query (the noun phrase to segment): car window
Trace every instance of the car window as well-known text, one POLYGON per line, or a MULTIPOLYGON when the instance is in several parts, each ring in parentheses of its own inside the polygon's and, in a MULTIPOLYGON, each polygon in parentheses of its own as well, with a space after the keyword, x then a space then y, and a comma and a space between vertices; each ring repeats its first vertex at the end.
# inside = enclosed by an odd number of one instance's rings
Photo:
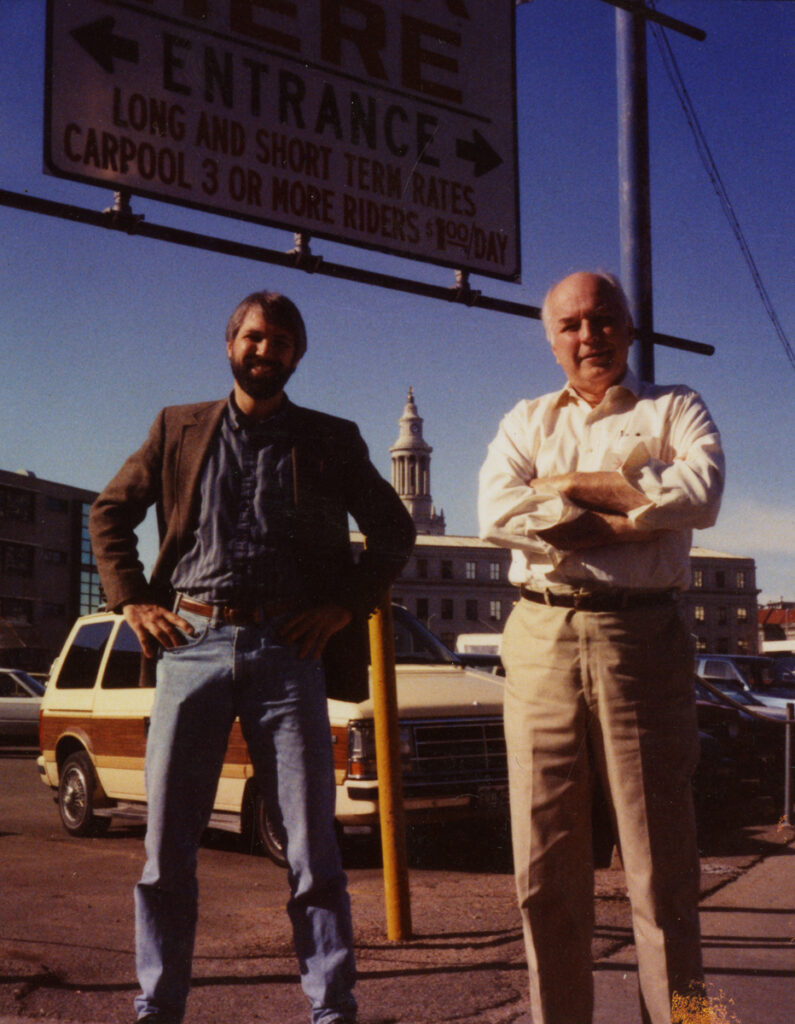
POLYGON ((396 664, 457 664, 457 658, 438 639, 407 611, 396 604, 393 609, 393 618, 395 653, 396 664))
POLYGON ((137 687, 139 685, 141 649, 140 644, 132 629, 125 620, 121 625, 114 641, 113 646, 106 665, 101 684, 103 689, 116 689, 137 687))
POLYGON ((91 689, 94 685, 101 660, 112 626, 111 620, 94 623, 87 623, 78 630, 63 662, 56 684, 58 689, 91 689))
POLYGON ((705 663, 703 674, 709 678, 715 678, 724 680, 736 678, 730 663, 715 659, 707 659, 705 663))
POLYGON ((8 698, 22 696, 29 696, 11 675, 3 673, 0 677, 0 697, 8 698))

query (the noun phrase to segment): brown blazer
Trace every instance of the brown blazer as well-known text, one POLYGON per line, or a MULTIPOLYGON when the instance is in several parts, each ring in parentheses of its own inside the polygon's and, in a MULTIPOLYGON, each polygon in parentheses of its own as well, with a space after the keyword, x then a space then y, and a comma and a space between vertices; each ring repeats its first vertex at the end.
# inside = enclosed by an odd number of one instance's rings
MULTIPOLYGON (((326 661, 329 695, 350 699, 366 698, 366 664, 363 660, 366 618, 410 556, 415 536, 414 524, 397 495, 370 462, 366 446, 354 422, 288 404, 286 425, 295 439, 293 450, 293 499, 295 503, 295 551, 307 604, 333 600, 354 612, 354 622, 331 640, 326 661), (356 563, 351 552, 348 519, 350 513, 366 538, 366 548, 356 563)), ((198 518, 201 474, 211 443, 219 427, 226 399, 162 409, 142 447, 129 458, 93 504, 90 520, 92 545, 109 608, 116 609, 129 602, 154 602, 169 606, 173 599, 169 580, 176 564, 191 545, 198 518), (135 531, 152 505, 156 506, 160 548, 151 579, 147 581, 138 555, 135 531)))

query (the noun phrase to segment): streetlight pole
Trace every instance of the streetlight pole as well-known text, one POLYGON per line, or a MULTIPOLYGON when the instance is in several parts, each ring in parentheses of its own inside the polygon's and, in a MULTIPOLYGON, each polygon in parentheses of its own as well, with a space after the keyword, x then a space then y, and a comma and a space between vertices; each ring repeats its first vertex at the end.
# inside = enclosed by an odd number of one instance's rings
POLYGON ((635 325, 636 339, 629 356, 631 368, 640 380, 654 382, 653 308, 650 195, 648 98, 646 63, 646 20, 643 12, 617 9, 615 13, 616 25, 618 113, 619 217, 621 252, 621 275, 635 325))

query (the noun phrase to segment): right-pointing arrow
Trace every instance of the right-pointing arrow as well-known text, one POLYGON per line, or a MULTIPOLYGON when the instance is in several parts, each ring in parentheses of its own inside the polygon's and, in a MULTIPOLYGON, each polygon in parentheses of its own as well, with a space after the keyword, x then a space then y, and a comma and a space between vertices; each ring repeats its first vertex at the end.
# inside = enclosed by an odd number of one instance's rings
POLYGON ((138 43, 134 40, 113 34, 115 19, 109 16, 72 30, 71 35, 76 41, 107 73, 114 74, 114 58, 136 64, 139 58, 138 43))
POLYGON ((502 163, 502 159, 477 129, 473 129, 472 140, 460 139, 456 140, 456 155, 461 159, 472 162, 475 178, 491 171, 502 163))

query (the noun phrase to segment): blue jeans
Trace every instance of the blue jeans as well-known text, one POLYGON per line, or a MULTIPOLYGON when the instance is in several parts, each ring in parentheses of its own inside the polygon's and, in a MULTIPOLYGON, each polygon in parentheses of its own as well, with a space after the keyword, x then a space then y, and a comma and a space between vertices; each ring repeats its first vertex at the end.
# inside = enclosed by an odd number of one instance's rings
POLYGON ((162 651, 146 752, 146 782, 148 798, 147 860, 135 894, 138 981, 143 989, 134 1002, 139 1015, 160 1011, 182 1018, 188 994, 197 914, 196 850, 211 813, 232 722, 239 716, 259 786, 268 799, 277 799, 287 836, 290 894, 288 905, 303 988, 311 1004, 313 1024, 329 1024, 342 1015, 355 1016, 356 1005, 352 992, 355 976, 350 905, 334 827, 335 789, 333 759, 322 663, 297 657, 294 647, 281 644, 276 635, 278 620, 256 627, 229 627, 183 611, 179 612, 198 630, 182 647, 162 651))

